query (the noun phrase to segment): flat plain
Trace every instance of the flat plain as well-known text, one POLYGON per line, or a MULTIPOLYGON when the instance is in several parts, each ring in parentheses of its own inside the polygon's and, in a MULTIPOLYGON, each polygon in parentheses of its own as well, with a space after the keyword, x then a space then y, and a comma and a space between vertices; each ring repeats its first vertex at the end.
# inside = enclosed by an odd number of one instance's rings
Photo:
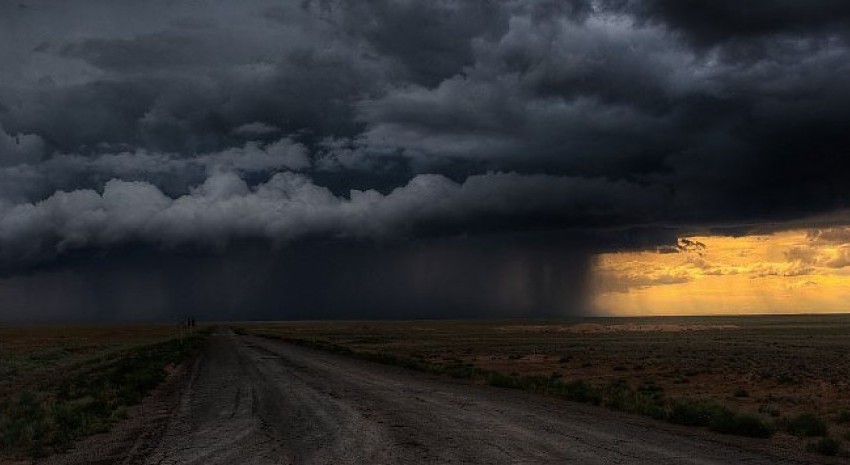
POLYGON ((555 321, 248 322, 211 325, 191 337, 180 333, 174 325, 0 328, 0 371, 0 463, 89 464, 162 464, 261 463, 266 464, 409 463, 625 463, 630 464, 849 463, 850 452, 850 315, 669 318, 591 318, 555 321))

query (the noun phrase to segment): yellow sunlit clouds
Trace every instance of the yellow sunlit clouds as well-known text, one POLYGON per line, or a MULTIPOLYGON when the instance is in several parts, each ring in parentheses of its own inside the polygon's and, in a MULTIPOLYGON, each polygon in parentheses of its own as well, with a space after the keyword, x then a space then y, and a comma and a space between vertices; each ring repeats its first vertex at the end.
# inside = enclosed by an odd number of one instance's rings
POLYGON ((669 315, 759 313, 822 313, 850 311, 850 227, 823 229, 797 230, 765 235, 738 237, 688 237, 680 241, 680 247, 670 247, 652 251, 603 254, 598 257, 593 271, 594 304, 598 312, 615 315, 669 315))

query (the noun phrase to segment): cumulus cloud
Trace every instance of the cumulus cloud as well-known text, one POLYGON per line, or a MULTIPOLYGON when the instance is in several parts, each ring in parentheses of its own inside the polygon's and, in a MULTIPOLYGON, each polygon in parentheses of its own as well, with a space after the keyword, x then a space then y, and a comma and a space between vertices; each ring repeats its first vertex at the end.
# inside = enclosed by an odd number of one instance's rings
POLYGON ((651 209, 658 194, 628 183, 509 173, 495 173, 472 176, 461 184, 439 175, 421 175, 385 195, 373 190, 365 191, 352 190, 347 197, 338 197, 326 188, 315 184, 306 176, 290 172, 277 173, 266 182, 251 187, 234 172, 217 172, 183 196, 171 198, 149 183, 114 179, 106 183, 102 192, 88 189, 58 193, 36 203, 3 204, 0 210, 0 255, 7 262, 38 261, 72 249, 109 246, 137 241, 173 246, 183 244, 200 244, 220 247, 235 239, 261 239, 281 243, 308 236, 379 239, 421 235, 438 224, 438 230, 474 231, 483 227, 503 231, 505 221, 524 221, 526 225, 512 224, 508 230, 536 227, 541 219, 559 218, 564 227, 585 227, 599 221, 609 224, 616 218, 623 224, 630 224, 636 211, 651 209))
POLYGON ((306 146, 287 138, 267 142, 249 141, 240 146, 189 157, 176 153, 149 151, 144 149, 88 156, 79 154, 53 154, 49 159, 39 160, 30 158, 15 165, 0 166, 0 198, 16 202, 41 200, 58 190, 69 191, 85 188, 101 190, 106 181, 113 179, 149 182, 170 195, 184 194, 191 186, 200 182, 209 174, 219 171, 232 171, 249 176, 266 175, 283 170, 303 171, 312 165, 306 146))

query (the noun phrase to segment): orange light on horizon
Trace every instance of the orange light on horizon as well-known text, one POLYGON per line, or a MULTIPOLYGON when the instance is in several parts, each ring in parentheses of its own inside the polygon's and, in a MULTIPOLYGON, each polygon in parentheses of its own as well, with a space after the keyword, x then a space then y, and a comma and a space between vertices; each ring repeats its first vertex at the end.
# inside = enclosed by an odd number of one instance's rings
POLYGON ((796 230, 770 234, 739 237, 712 236, 683 238, 705 247, 666 248, 655 251, 610 253, 597 256, 592 281, 594 306, 599 313, 621 316, 656 315, 795 313, 833 313, 850 311, 850 227, 839 228, 796 230))

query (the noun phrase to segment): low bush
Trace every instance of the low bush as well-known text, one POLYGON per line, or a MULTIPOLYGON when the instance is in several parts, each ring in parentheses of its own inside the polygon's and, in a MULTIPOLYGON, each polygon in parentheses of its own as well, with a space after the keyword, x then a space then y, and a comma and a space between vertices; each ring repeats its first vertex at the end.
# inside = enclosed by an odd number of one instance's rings
POLYGON ((749 393, 746 389, 742 388, 738 388, 733 391, 733 395, 734 397, 743 398, 749 397, 749 393))
POLYGON ((559 393, 562 398, 573 401, 598 405, 602 402, 603 395, 600 389, 583 380, 573 380, 562 384, 561 384, 559 393))
POLYGON ((807 451, 816 453, 827 456, 836 456, 840 450, 840 443, 836 440, 825 436, 818 441, 807 445, 807 451))
POLYGON ((710 426, 720 418, 735 414, 723 405, 707 400, 671 399, 668 420, 673 423, 689 426, 710 426))
POLYGON ((804 413, 792 418, 787 421, 786 429, 790 434, 801 437, 809 437, 826 436, 828 432, 828 428, 826 422, 813 413, 804 413))
POLYGON ((497 372, 488 372, 484 377, 487 384, 491 386, 506 388, 518 388, 519 384, 516 378, 514 377, 497 372))
POLYGON ((661 388, 651 383, 644 383, 638 390, 631 389, 629 385, 621 380, 612 383, 603 390, 604 406, 617 410, 647 415, 657 419, 667 419, 668 415, 664 406, 665 400, 663 396, 661 388))
POLYGON ((769 415, 772 417, 776 418, 780 416, 781 412, 778 405, 771 403, 765 404, 760 405, 758 410, 760 414, 761 413, 769 415))
POLYGON ((774 426, 770 423, 766 422, 759 417, 754 415, 742 414, 734 414, 730 412, 719 416, 711 422, 710 429, 719 433, 758 438, 766 438, 770 437, 774 434, 775 430, 774 426))

